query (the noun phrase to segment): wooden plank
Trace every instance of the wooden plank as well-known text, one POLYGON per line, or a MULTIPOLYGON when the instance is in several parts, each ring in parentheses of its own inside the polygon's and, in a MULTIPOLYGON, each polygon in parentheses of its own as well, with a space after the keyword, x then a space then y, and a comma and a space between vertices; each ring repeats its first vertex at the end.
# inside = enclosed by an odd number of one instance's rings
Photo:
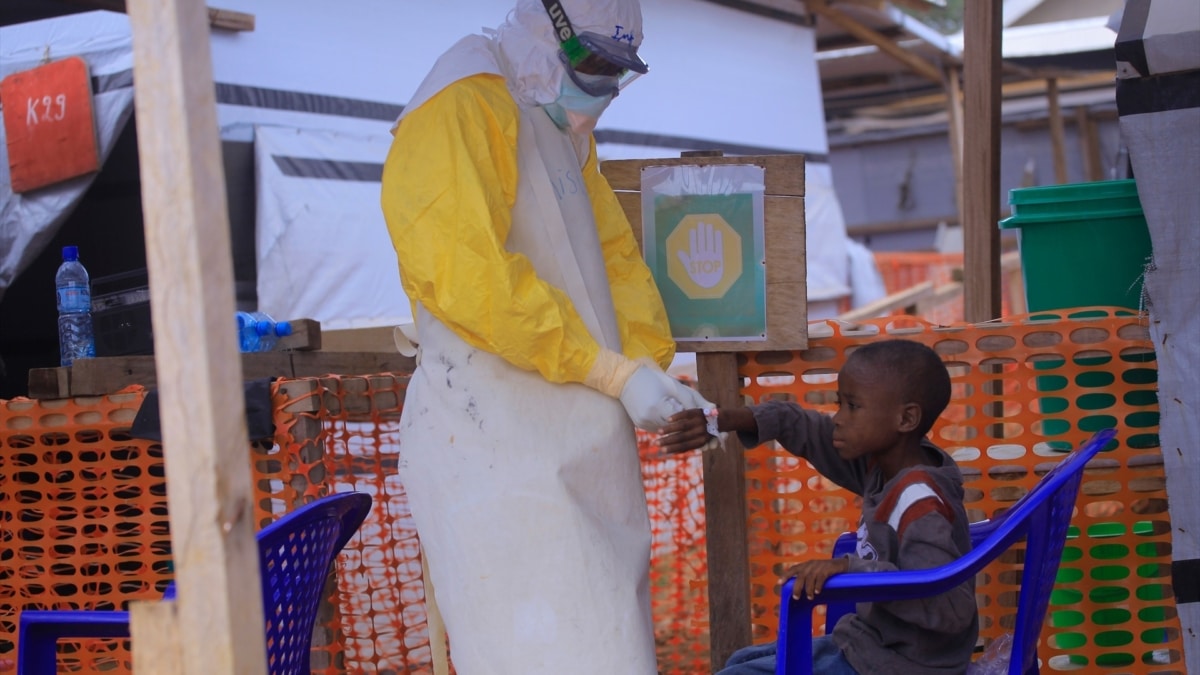
POLYGON ((27 383, 29 397, 35 399, 62 399, 70 397, 70 383, 71 367, 55 367, 53 368, 34 368, 29 371, 27 383))
POLYGON ((369 375, 391 373, 409 374, 415 371, 415 359, 394 351, 390 353, 383 352, 363 353, 339 352, 298 352, 291 354, 291 367, 288 376, 294 378, 323 376, 328 374, 349 375, 369 375))
POLYGON ((394 336, 394 326, 379 326, 373 327, 350 329, 326 330, 322 332, 322 350, 328 352, 397 352, 394 336))
POLYGON ((655 158, 650 160, 609 160, 601 163, 601 171, 614 191, 632 191, 637 192, 641 190, 641 168, 649 166, 736 165, 754 165, 763 167, 765 171, 765 195, 804 197, 804 164, 801 155, 762 155, 754 156, 655 158))
POLYGON ((931 294, 923 298, 917 302, 915 313, 918 317, 923 317, 936 308, 956 298, 961 296, 963 287, 961 282, 949 282, 935 288, 931 294))
POLYGON ((838 321, 855 322, 875 317, 889 313, 897 309, 914 307, 917 303, 933 296, 935 288, 933 280, 929 280, 909 288, 897 292, 858 308, 851 310, 836 317, 838 321))
POLYGON ((978 0, 964 4, 964 152, 963 163, 964 185, 964 317, 967 322, 978 323, 998 318, 1001 310, 999 270, 1000 237, 998 228, 1000 195, 999 169, 1000 111, 1000 53, 1002 22, 1001 0, 978 0))
POLYGON ((895 59, 916 73, 941 85, 943 81, 943 74, 930 63, 906 50, 895 41, 870 27, 863 24, 832 6, 825 0, 806 0, 805 5, 812 12, 838 26, 856 38, 874 46, 884 53, 895 59))
POLYGON ((292 334, 280 338, 274 347, 273 351, 310 351, 323 349, 321 322, 311 319, 300 318, 288 321, 292 328, 292 334))
MULTIPOLYGON (((169 641, 177 642, 183 674, 212 674, 267 675, 263 606, 253 512, 254 491, 245 455, 247 440, 241 367, 232 320, 234 309, 232 255, 205 5, 178 0, 130 0, 127 7, 133 34, 134 91, 146 245, 165 462, 172 550, 178 601, 178 630, 171 634, 153 634, 145 648, 166 655, 169 641)), ((160 673, 158 662, 136 663, 138 674, 160 673)))
POLYGON ((1058 80, 1054 78, 1048 78, 1047 85, 1048 117, 1049 121, 1053 162, 1056 184, 1062 185, 1068 183, 1065 146, 1065 131, 1063 117, 1061 113, 1058 80))
MULTIPOLYGON (((78 360, 71 368, 31 369, 29 380, 29 397, 40 400, 112 394, 129 385, 140 385, 150 388, 158 387, 157 369, 154 356, 128 356, 124 357, 102 357, 78 360)), ((415 367, 415 359, 393 353, 281 352, 240 354, 241 374, 245 381, 267 378, 293 378, 316 377, 330 374, 347 375, 368 375, 384 373, 412 373, 415 367)))
POLYGON ((907 220, 883 221, 854 225, 847 225, 847 234, 852 237, 868 237, 872 235, 935 229, 941 224, 954 225, 961 223, 961 215, 948 214, 940 217, 911 219, 907 220))
MULTIPOLYGON (((750 580, 744 451, 735 434, 730 434, 723 449, 705 452, 703 458, 709 609, 711 673, 720 670, 734 650, 751 645, 750 580)), ((703 353, 697 355, 698 389, 705 398, 719 407, 731 408, 745 406, 737 370, 737 355, 732 353, 703 353)))
POLYGON ((208 12, 209 23, 212 27, 224 30, 240 32, 250 32, 255 30, 255 16, 252 14, 224 9, 209 7, 208 12))
POLYGON ((175 600, 156 601, 133 601, 129 605, 132 649, 132 659, 137 672, 158 675, 184 675, 183 656, 180 648, 179 617, 175 600))

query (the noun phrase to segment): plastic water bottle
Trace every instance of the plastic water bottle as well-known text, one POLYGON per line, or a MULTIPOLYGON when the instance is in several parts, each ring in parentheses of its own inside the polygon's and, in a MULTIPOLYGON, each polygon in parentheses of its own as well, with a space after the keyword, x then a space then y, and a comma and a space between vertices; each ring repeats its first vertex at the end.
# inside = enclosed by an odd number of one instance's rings
POLYGON ((63 261, 55 276, 57 294, 58 326, 60 349, 60 362, 62 366, 70 366, 77 359, 95 357, 95 348, 91 309, 91 291, 89 274, 79 260, 77 246, 69 245, 62 249, 63 261))
POLYGON ((239 311, 236 314, 236 322, 239 345, 239 350, 243 353, 254 352, 259 350, 259 338, 257 328, 257 320, 251 313, 239 311))
POLYGON ((292 334, 292 325, 287 321, 277 322, 268 315, 261 312, 237 312, 236 318, 239 341, 239 347, 242 352, 263 352, 272 351, 280 338, 292 334))
POLYGON ((281 321, 277 322, 268 315, 261 312, 256 312, 251 315, 258 321, 256 326, 259 340, 258 351, 272 351, 280 338, 292 334, 292 327, 289 321, 281 321))

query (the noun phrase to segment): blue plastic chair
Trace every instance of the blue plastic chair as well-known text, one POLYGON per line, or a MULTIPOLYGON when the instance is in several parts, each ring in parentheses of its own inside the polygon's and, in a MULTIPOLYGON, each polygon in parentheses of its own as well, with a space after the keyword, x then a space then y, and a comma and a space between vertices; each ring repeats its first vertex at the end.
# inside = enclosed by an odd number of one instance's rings
POLYGON ((845 573, 829 577, 820 593, 813 598, 791 599, 794 578, 783 583, 776 666, 776 675, 808 675, 812 669, 812 613, 816 605, 842 605, 827 616, 827 633, 846 610, 851 612, 854 603, 911 599, 941 594, 966 581, 1023 537, 1026 545, 1008 675, 1036 675, 1039 671, 1036 647, 1048 607, 1085 464, 1115 437, 1115 429, 1100 431, 1082 447, 1066 455, 1036 486, 999 517, 972 526, 973 550, 960 559, 939 567, 923 570, 873 573, 845 573))
MULTIPOLYGON (((268 665, 270 675, 310 675, 311 638, 319 604, 331 564, 367 516, 372 501, 369 495, 351 492, 331 495, 305 505, 263 528, 258 534, 268 665)), ((50 611, 32 610, 20 614, 17 675, 53 675, 56 671, 56 644, 59 639, 82 638, 126 638, 130 637, 128 612, 83 610, 50 611)), ((174 598, 174 585, 165 589, 164 598, 174 598)))

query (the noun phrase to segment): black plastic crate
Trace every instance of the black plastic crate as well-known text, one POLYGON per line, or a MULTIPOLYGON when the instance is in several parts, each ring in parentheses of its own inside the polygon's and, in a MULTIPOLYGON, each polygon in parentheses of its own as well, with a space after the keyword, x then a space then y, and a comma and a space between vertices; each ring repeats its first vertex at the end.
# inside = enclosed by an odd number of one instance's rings
POLYGON ((97 356, 153 355, 153 339, 147 270, 141 269, 92 280, 92 316, 97 356))

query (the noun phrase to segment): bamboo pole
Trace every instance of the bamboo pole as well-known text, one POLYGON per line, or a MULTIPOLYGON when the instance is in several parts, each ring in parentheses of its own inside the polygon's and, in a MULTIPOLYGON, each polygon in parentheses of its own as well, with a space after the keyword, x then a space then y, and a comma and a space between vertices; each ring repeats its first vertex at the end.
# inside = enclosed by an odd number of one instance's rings
POLYGON ((226 200, 212 73, 207 10, 202 2, 175 0, 129 0, 128 11, 133 31, 135 103, 146 241, 172 547, 175 563, 177 598, 173 611, 132 612, 132 632, 143 637, 135 667, 140 675, 174 672, 181 657, 185 675, 217 674, 266 675, 266 663, 252 487, 246 453, 248 437, 244 411, 241 362, 235 342, 233 276, 226 200), (147 621, 176 622, 173 626, 146 626, 147 621))

